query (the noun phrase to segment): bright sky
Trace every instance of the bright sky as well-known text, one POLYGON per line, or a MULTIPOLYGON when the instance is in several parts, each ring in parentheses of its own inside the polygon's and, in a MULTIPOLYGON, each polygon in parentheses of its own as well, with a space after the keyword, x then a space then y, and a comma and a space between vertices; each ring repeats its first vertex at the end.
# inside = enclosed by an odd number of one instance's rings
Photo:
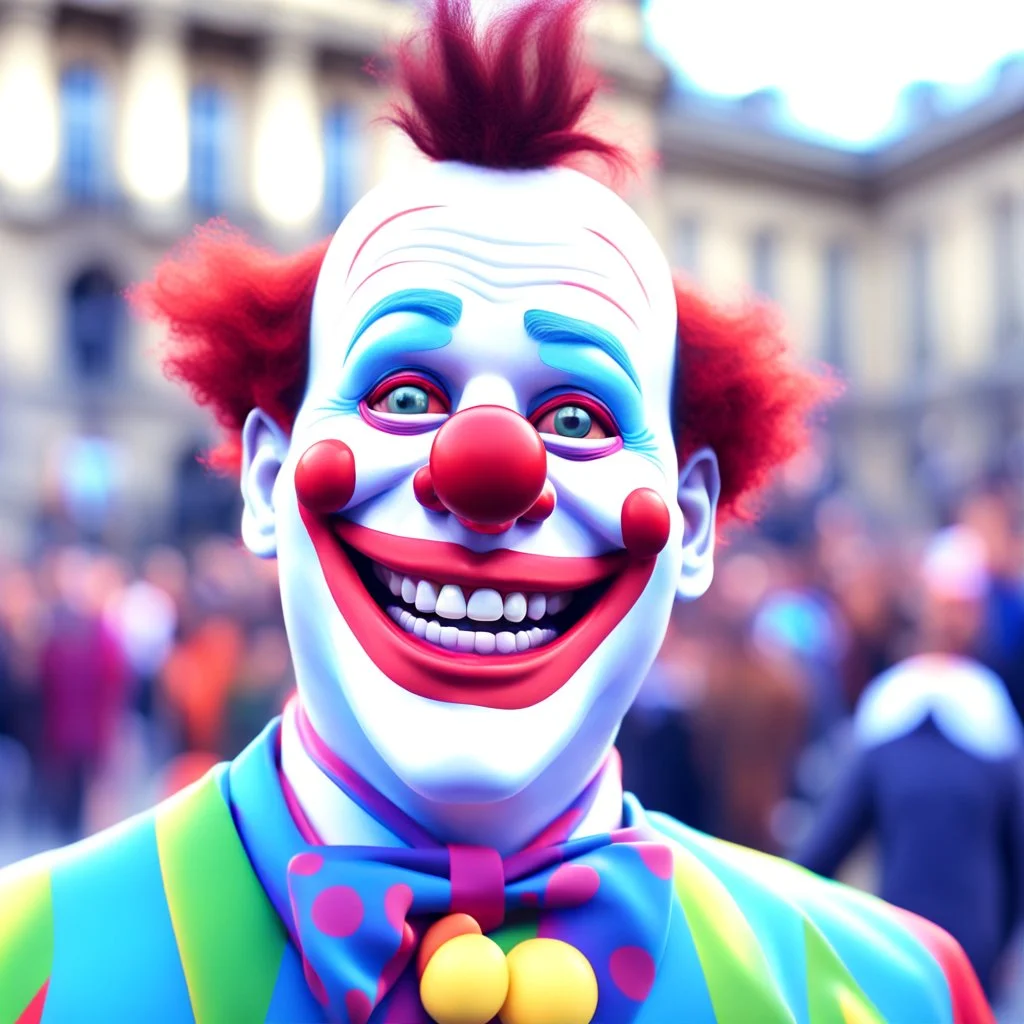
POLYGON ((913 81, 933 81, 958 86, 982 86, 989 68, 1006 55, 1024 50, 1024 4, 1017 0, 973 0, 968 4, 940 4, 930 0, 861 0, 857 4, 820 0, 647 0, 649 37, 697 88, 732 97, 774 86, 784 94, 791 117, 800 125, 845 144, 863 145, 882 135, 895 117, 899 90, 913 81))

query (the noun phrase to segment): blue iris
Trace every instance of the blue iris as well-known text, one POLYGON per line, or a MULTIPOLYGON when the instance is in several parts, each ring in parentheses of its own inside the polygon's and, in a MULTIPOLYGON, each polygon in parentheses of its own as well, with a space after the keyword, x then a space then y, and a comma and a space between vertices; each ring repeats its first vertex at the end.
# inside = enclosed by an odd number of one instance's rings
POLYGON ((386 398, 386 405, 387 411, 394 414, 413 415, 419 415, 427 413, 429 408, 429 395, 424 389, 409 385, 405 385, 394 389, 386 398))
POLYGON ((589 434, 592 424, 592 418, 586 410, 580 407, 567 405, 559 408, 554 414, 554 428, 558 435, 574 438, 584 438, 589 434))

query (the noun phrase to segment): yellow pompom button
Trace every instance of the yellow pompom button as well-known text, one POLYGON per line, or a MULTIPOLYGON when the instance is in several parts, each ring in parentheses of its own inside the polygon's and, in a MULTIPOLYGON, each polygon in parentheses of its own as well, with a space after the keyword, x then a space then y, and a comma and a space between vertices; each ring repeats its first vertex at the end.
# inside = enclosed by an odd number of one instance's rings
POLYGON ((420 997, 423 1007, 437 1024, 488 1024, 498 1013, 505 1002, 509 987, 509 971, 504 953, 494 941, 480 934, 468 933, 459 935, 443 943, 429 959, 420 980, 420 997))
POLYGON ((508 995, 499 1015, 502 1024, 589 1024, 597 1009, 598 987, 594 971, 586 957, 576 948, 559 940, 543 938, 525 940, 513 948, 507 957, 509 978, 508 995))

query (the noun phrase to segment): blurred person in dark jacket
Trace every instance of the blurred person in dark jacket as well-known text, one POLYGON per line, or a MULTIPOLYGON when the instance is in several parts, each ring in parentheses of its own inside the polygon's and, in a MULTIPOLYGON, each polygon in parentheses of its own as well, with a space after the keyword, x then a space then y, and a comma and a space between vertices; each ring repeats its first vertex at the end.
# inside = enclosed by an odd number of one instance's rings
POLYGON ((854 727, 856 751, 845 775, 832 792, 796 860, 820 874, 833 875, 867 833, 878 837, 881 897, 936 923, 959 940, 987 991, 993 990, 998 962, 1021 915, 1024 862, 1024 781, 1021 771, 1024 733, 1000 678, 965 653, 973 650, 984 622, 984 602, 988 584, 983 547, 978 537, 962 526, 939 533, 926 552, 923 565, 923 604, 919 653, 882 674, 865 690, 856 712, 854 727))
POLYGON ((697 761, 692 715, 694 661, 684 649, 684 643, 673 623, 660 653, 622 724, 615 743, 622 760, 623 785, 646 806, 670 815, 692 827, 707 830, 706 784, 697 761))

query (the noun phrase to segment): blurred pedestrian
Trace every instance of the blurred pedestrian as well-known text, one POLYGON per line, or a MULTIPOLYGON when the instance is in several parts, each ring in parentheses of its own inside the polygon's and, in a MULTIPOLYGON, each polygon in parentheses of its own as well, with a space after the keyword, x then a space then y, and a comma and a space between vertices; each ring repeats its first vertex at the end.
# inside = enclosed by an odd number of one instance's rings
POLYGON ((40 669, 43 721, 41 756, 44 784, 55 823, 66 838, 79 837, 87 787, 109 753, 126 699, 127 666, 116 637, 103 616, 104 606, 110 597, 112 564, 75 547, 64 550, 55 564, 56 601, 48 634, 41 651, 40 669))
POLYGON ((919 653, 883 673, 864 691, 854 721, 856 752, 846 773, 832 793, 796 859, 818 873, 832 876, 867 833, 878 837, 881 897, 941 925, 960 942, 987 991, 992 991, 998 962, 1021 915, 1024 872, 1024 782, 1021 775, 1024 734, 1001 680, 970 656, 984 622, 984 602, 988 586, 983 546, 977 536, 962 526, 939 533, 926 550, 922 568, 923 599, 919 653))

